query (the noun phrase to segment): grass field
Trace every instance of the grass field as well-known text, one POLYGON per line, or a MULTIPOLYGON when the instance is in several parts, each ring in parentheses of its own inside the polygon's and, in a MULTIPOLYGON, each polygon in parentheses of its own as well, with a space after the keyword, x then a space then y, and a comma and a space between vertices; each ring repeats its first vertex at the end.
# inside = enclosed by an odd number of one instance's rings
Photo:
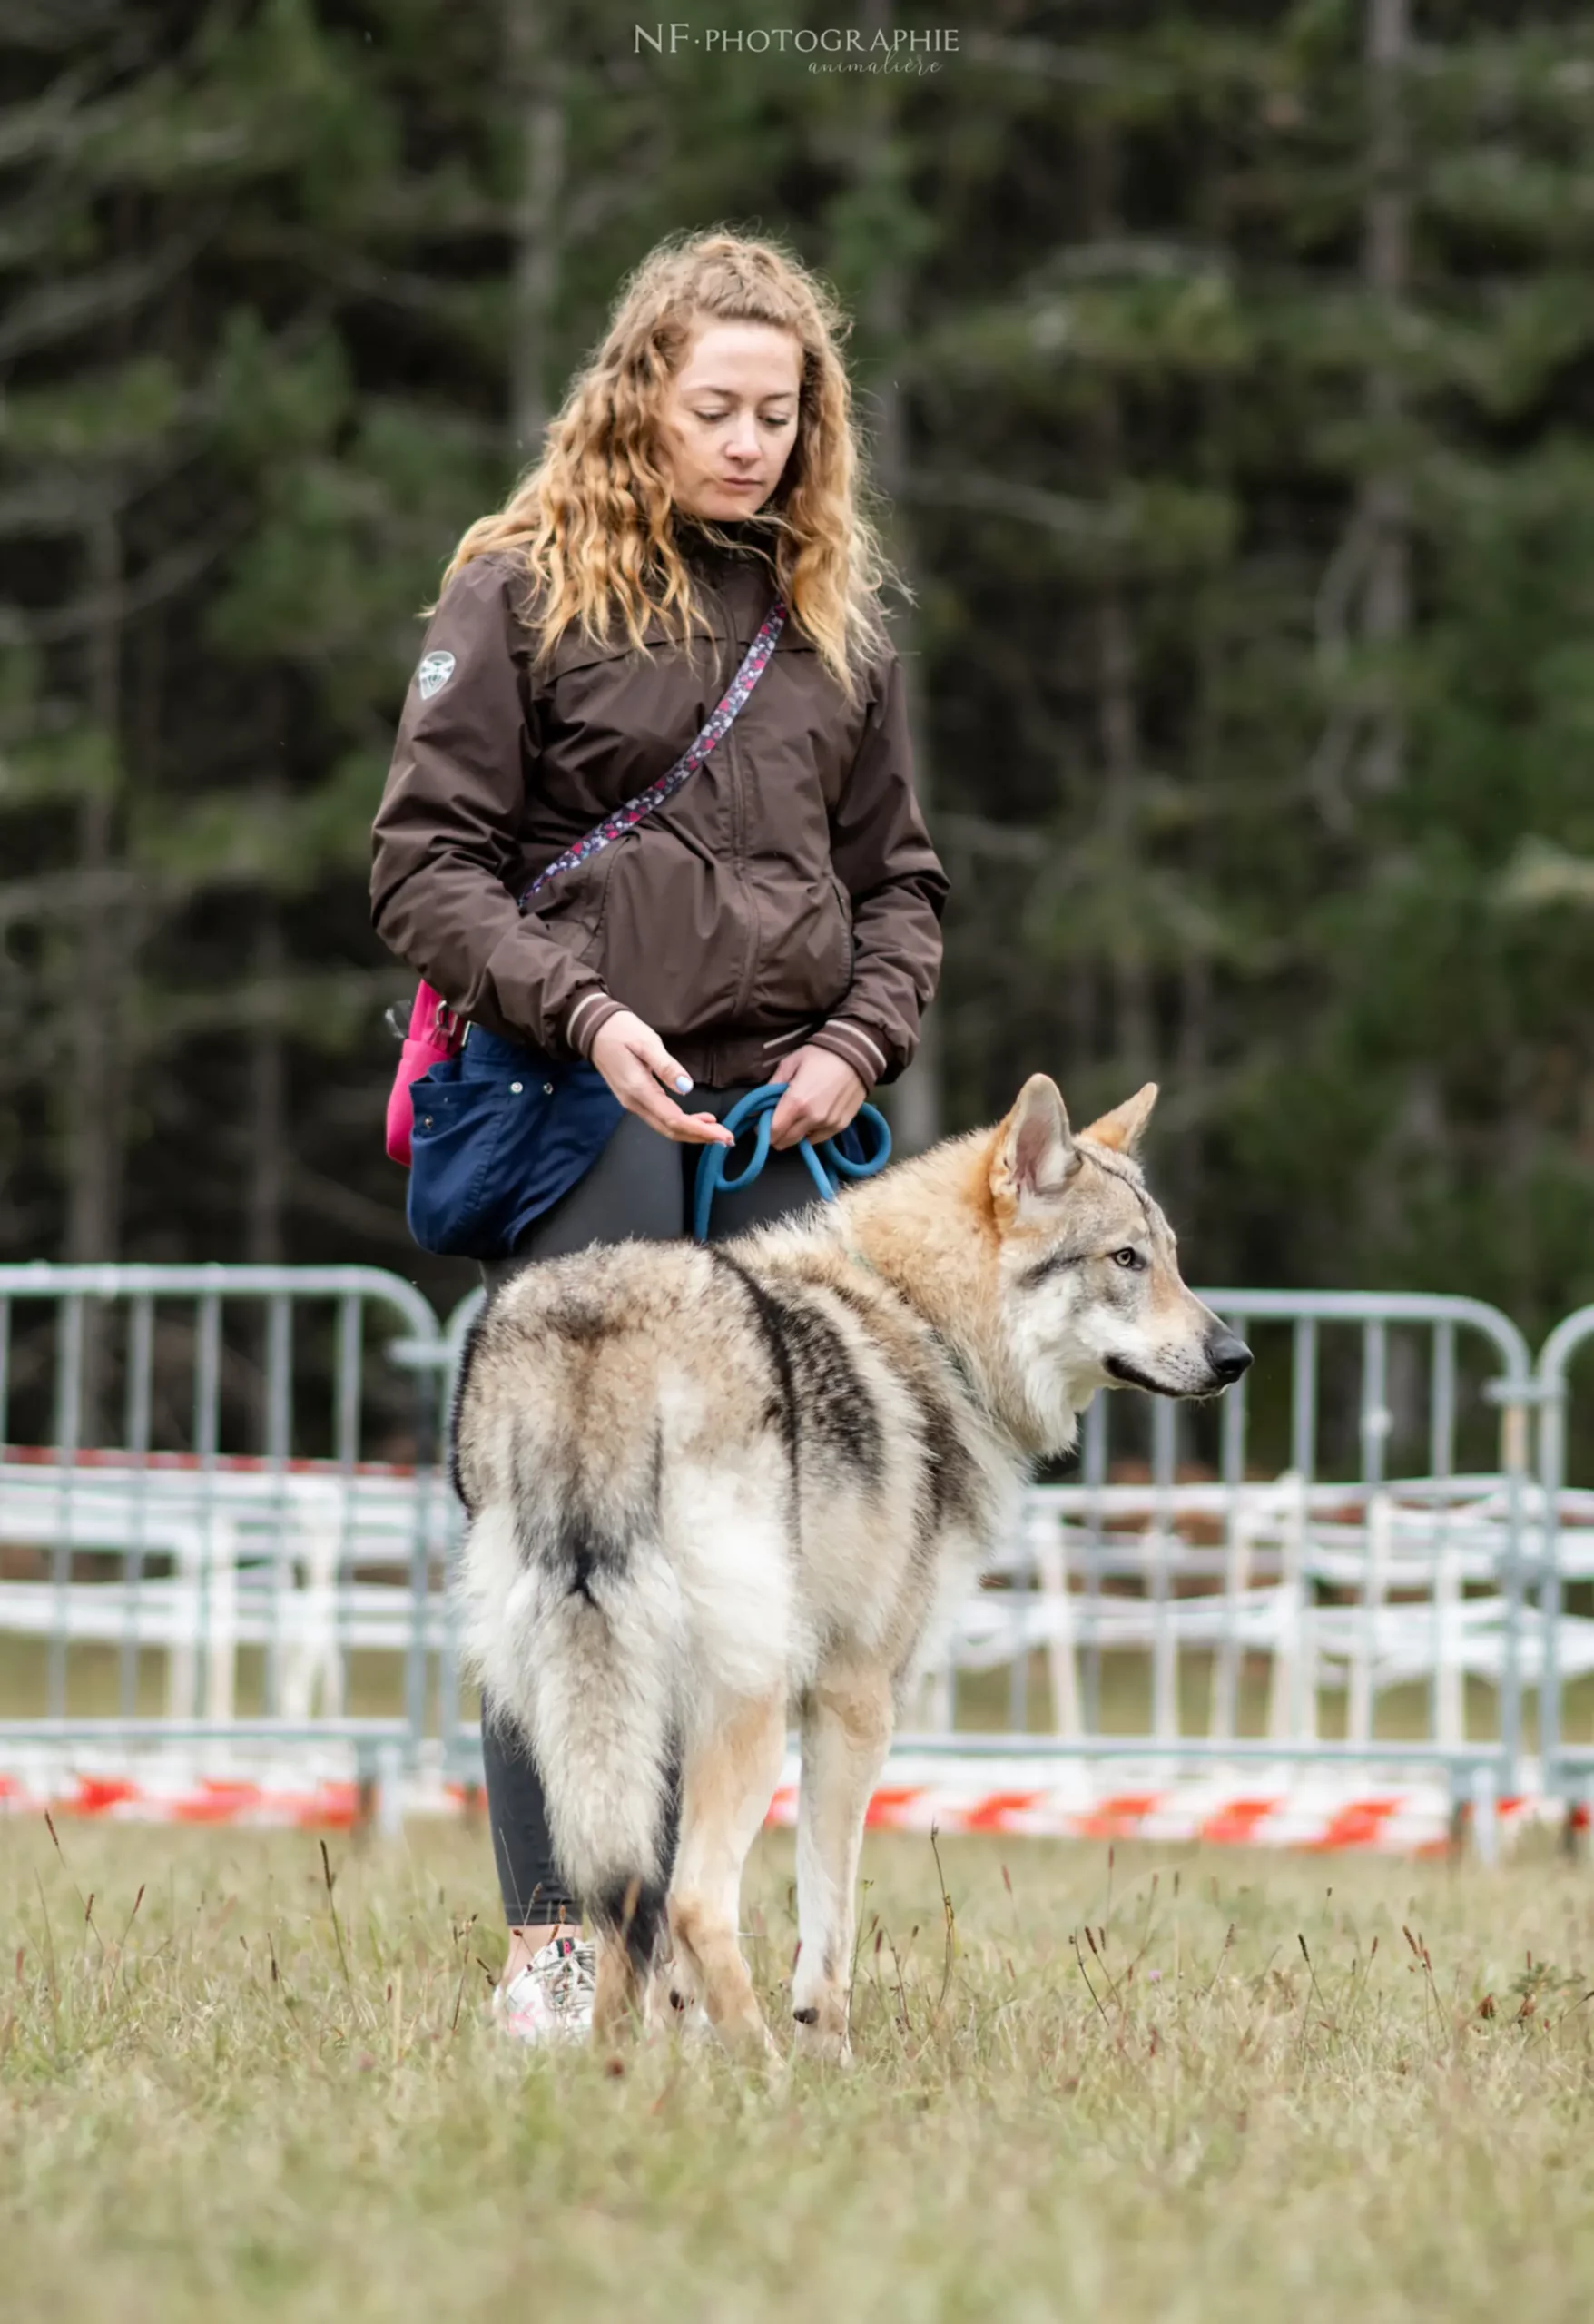
MULTIPOLYGON (((507 2055, 487 2024, 487 1974, 500 1955, 484 1835, 414 1827, 406 1845, 334 1846, 330 1895, 313 1837, 76 1826, 0 1822, 0 2315, 33 2319, 497 2318, 1003 2319, 1443 2319, 1584 2324, 1594 2305, 1594 1872, 1543 1854, 1497 1872, 1378 1861, 1160 1854, 1016 1840, 941 1842, 949 1914, 928 1842, 881 1837, 868 1846, 852 2073, 748 2073, 716 2053, 637 2049, 615 2075, 594 2055, 507 2055)), ((793 1936, 788 1839, 761 1843, 749 1883, 748 1945, 778 2033, 793 1936)))

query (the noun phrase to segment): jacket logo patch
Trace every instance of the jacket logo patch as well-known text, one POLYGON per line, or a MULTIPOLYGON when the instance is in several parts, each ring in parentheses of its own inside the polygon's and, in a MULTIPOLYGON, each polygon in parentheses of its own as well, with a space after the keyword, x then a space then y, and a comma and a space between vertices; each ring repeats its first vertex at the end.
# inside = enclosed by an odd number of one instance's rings
POLYGON ((445 686, 456 669, 456 657, 450 651, 439 650, 428 653, 419 663, 416 675, 416 683, 422 700, 429 699, 445 686))

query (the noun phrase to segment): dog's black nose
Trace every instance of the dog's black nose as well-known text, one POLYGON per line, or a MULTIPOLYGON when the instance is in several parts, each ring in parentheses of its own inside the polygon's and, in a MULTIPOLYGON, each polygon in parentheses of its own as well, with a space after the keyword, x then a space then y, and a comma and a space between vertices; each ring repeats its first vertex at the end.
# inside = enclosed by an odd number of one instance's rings
POLYGON ((1225 1330, 1207 1343, 1205 1353, 1213 1371, 1224 1385, 1230 1384, 1240 1378, 1252 1364, 1254 1355, 1247 1344, 1235 1334, 1225 1330))

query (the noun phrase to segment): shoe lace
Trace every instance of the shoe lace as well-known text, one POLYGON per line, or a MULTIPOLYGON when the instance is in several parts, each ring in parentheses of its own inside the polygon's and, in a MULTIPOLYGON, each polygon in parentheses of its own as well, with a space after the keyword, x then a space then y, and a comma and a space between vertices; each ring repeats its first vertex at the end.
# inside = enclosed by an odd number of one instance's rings
POLYGON ((540 1959, 533 1966, 551 2001, 558 2007, 568 2008, 591 1996, 595 1990, 595 1947, 590 1943, 570 1937, 553 1940, 545 1951, 552 1958, 540 1959))

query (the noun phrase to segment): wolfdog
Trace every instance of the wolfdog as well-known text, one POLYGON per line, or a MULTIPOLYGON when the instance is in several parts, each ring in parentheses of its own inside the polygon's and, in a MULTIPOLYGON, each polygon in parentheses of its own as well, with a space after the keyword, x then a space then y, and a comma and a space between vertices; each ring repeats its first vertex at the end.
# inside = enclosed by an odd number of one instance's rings
POLYGON ((635 2005, 650 2014, 667 1931, 671 1995, 732 2045, 773 2048, 737 1939, 742 1867, 778 1781, 790 1709, 800 1728, 802 1763, 797 1851, 800 1945, 791 1991, 799 2052, 847 2059, 855 1890, 864 1814, 916 1665, 1006 1526, 1033 1463, 1072 1448, 1078 1415, 1098 1388, 1119 1384, 1176 1398, 1214 1395, 1247 1368, 1251 1353, 1181 1281, 1173 1236, 1132 1157, 1157 1094, 1154 1084, 1076 1135, 1054 1081, 1034 1075, 999 1126, 950 1139, 792 1218, 718 1245, 619 1243, 527 1267, 484 1309, 462 1364, 455 1413, 455 1482, 470 1520, 461 1576, 467 1659, 543 1768, 556 1854, 598 1935, 595 2039, 607 2041, 635 2005), (680 1764, 679 1837, 672 1873, 664 1861, 675 1765, 680 1764))

